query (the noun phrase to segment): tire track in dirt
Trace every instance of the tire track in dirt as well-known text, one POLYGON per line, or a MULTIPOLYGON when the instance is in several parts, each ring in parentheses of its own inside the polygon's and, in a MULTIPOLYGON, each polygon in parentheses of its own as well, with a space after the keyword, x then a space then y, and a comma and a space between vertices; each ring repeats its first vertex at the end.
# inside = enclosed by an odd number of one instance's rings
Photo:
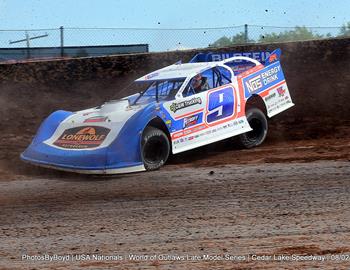
MULTIPOLYGON (((289 253, 306 254, 341 253, 350 249, 350 210, 348 206, 350 198, 350 163, 342 161, 320 161, 308 163, 283 163, 239 165, 223 165, 219 167, 185 168, 179 169, 177 165, 171 165, 159 171, 110 178, 40 179, 15 180, 0 183, 0 221, 1 235, 0 267, 13 265, 21 269, 32 266, 54 269, 68 265, 63 263, 32 263, 20 260, 21 251, 36 254, 44 252, 59 254, 97 253, 102 254, 225 254, 260 254, 289 253)), ((315 266, 323 269, 334 267, 334 262, 317 263, 313 262, 300 262, 287 265, 282 262, 250 262, 210 261, 188 262, 158 261, 134 262, 130 261, 116 262, 82 262, 76 261, 69 264, 73 269, 102 267, 111 268, 122 265, 123 269, 153 269, 157 265, 165 269, 179 269, 204 267, 226 269, 244 268, 265 269, 280 267, 298 268, 315 266)), ((346 261, 338 266, 345 267, 346 261)))

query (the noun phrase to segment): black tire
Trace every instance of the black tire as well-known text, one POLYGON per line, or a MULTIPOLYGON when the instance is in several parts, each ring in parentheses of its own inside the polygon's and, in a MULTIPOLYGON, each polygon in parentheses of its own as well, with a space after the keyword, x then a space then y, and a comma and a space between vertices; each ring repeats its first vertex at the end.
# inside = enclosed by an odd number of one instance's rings
POLYGON ((162 130, 152 127, 146 127, 143 133, 141 145, 142 157, 146 170, 156 170, 160 168, 167 160, 169 156, 170 150, 170 146, 169 141, 166 135, 162 130))
POLYGON ((260 109, 256 108, 251 108, 247 110, 246 116, 248 121, 250 125, 253 130, 240 135, 237 137, 237 141, 238 145, 244 148, 248 149, 259 145, 263 143, 266 137, 268 129, 268 125, 267 120, 265 115, 260 109))

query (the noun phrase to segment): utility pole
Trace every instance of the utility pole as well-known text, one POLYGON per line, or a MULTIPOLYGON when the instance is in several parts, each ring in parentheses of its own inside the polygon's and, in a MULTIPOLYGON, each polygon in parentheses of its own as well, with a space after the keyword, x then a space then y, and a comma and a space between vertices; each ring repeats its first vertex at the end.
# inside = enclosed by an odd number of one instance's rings
POLYGON ((249 43, 248 42, 248 26, 246 23, 244 26, 244 36, 245 44, 249 43))
POLYGON ((27 50, 27 59, 30 59, 30 40, 37 39, 41 38, 48 37, 48 34, 46 33, 43 35, 30 37, 28 31, 25 31, 25 39, 24 39, 13 41, 11 41, 10 39, 9 44, 13 44, 17 43, 26 42, 27 50))
POLYGON ((61 57, 65 56, 64 55, 64 30, 63 26, 60 26, 60 41, 61 53, 61 57))
POLYGON ((26 40, 27 48, 27 59, 30 59, 31 58, 30 49, 30 42, 29 35, 27 31, 25 31, 26 40))

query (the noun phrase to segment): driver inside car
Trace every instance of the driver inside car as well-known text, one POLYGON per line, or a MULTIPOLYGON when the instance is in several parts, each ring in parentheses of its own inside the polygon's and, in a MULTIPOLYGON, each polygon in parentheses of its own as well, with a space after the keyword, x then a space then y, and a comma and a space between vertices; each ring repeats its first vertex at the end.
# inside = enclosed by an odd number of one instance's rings
POLYGON ((201 74, 197 74, 192 80, 191 85, 195 92, 195 93, 199 93, 203 91, 205 91, 209 89, 209 84, 208 86, 207 78, 202 76, 201 74))

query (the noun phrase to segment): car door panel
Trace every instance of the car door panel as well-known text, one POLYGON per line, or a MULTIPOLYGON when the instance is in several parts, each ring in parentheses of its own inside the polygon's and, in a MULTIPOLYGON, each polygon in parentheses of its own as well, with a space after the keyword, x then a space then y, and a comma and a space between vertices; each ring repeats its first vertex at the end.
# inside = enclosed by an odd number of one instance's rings
POLYGON ((174 154, 185 151, 240 134, 251 130, 245 116, 238 113, 238 108, 240 103, 235 86, 232 84, 228 84, 178 100, 166 103, 163 105, 171 117, 174 122, 172 126, 171 138, 172 142, 172 149, 174 154))

